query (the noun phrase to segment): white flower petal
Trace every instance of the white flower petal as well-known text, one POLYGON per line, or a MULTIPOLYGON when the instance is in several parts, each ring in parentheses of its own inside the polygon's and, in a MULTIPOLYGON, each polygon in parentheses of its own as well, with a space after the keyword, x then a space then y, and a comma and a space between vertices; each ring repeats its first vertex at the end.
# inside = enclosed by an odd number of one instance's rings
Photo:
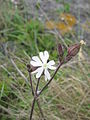
POLYGON ((36 78, 38 78, 42 75, 43 71, 43 67, 40 67, 38 68, 34 71, 31 73, 34 74, 36 73, 36 78))
POLYGON ((42 63, 38 56, 33 56, 32 59, 33 60, 42 66, 42 63))
POLYGON ((42 66, 42 62, 40 60, 38 56, 34 56, 33 58, 32 56, 32 59, 30 63, 31 65, 35 67, 39 67, 42 66))
POLYGON ((30 64, 35 67, 39 67, 42 66, 38 63, 34 61, 31 61, 30 64))
POLYGON ((50 65, 55 65, 55 64, 54 60, 49 61, 47 64, 50 65))
POLYGON ((37 71, 36 78, 40 78, 41 74, 42 76, 43 71, 43 67, 41 67, 37 69, 37 71))
POLYGON ((45 71, 44 70, 45 77, 45 81, 49 80, 48 79, 45 71))
POLYGON ((54 66, 49 66, 47 67, 51 70, 55 70, 57 68, 54 66))
POLYGON ((45 82, 48 78, 49 81, 51 77, 50 78, 50 74, 46 68, 44 72, 45 76, 45 82))
POLYGON ((49 54, 48 51, 44 51, 44 56, 46 60, 46 63, 49 58, 49 54))
POLYGON ((30 61, 30 64, 35 67, 37 67, 38 66, 36 62, 32 61, 30 61))
POLYGON ((44 64, 48 62, 47 61, 49 58, 49 53, 46 51, 42 52, 39 53, 40 58, 44 64))
POLYGON ((39 54, 40 58, 42 61, 43 63, 44 61, 44 56, 43 52, 40 52, 39 54))
POLYGON ((56 65, 55 64, 54 60, 52 60, 47 63, 49 69, 54 70, 56 69, 56 67, 52 65, 56 65))
POLYGON ((45 76, 45 81, 47 81, 47 76, 45 76))

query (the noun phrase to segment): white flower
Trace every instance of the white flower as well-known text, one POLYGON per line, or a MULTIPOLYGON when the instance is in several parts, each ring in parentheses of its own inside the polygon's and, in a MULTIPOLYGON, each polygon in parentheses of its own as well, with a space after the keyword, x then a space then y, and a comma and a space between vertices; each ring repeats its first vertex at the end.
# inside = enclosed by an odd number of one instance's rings
POLYGON ((50 80, 51 77, 50 77, 50 74, 48 70, 49 68, 50 70, 55 70, 56 68, 55 66, 52 65, 55 65, 55 63, 54 60, 52 60, 48 62, 48 59, 49 59, 49 53, 47 51, 41 52, 39 53, 39 57, 38 56, 33 56, 32 59, 30 63, 33 66, 38 68, 36 70, 32 72, 32 74, 36 73, 36 78, 40 78, 40 76, 44 73, 46 82, 47 80, 50 80), (40 57, 40 58, 39 58, 40 57))
POLYGON ((84 40, 81 40, 80 43, 82 45, 86 45, 86 41, 85 43, 84 40))

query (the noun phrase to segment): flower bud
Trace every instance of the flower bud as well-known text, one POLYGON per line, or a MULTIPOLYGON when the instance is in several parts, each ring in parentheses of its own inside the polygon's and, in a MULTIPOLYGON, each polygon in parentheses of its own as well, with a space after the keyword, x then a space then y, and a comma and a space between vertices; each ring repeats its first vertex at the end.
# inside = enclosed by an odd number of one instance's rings
POLYGON ((29 64, 27 64, 27 66, 28 72, 32 72, 36 70, 38 68, 36 67, 35 67, 29 64))
POLYGON ((67 53, 68 52, 66 57, 65 62, 67 62, 72 59, 76 54, 77 56, 78 51, 79 53, 80 47, 82 45, 78 44, 76 44, 71 46, 67 49, 67 53))
POLYGON ((58 47, 59 60, 61 62, 63 58, 63 51, 62 46, 59 42, 58 47))
POLYGON ((71 46, 68 48, 68 55, 70 56, 74 56, 79 52, 80 48, 80 44, 76 44, 71 46))

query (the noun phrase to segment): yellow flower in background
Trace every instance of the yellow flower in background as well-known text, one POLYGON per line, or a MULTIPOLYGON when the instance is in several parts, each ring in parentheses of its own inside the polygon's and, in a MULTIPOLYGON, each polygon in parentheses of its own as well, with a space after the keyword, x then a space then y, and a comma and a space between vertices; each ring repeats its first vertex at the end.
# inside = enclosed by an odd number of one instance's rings
POLYGON ((56 24, 56 28, 59 30, 62 35, 65 35, 63 34, 68 33, 72 31, 72 27, 69 27, 71 26, 64 24, 66 23, 60 22, 56 24))
POLYGON ((76 19, 72 14, 64 13, 60 15, 60 21, 56 22, 52 20, 48 21, 46 21, 45 27, 50 30, 52 30, 56 28, 58 30, 59 30, 62 35, 66 34, 67 33, 72 32, 73 28, 72 30, 73 27, 76 23, 76 19))
POLYGON ((60 19, 63 20, 66 24, 70 26, 70 27, 75 25, 77 21, 75 17, 71 14, 67 13, 63 13, 60 15, 60 19))

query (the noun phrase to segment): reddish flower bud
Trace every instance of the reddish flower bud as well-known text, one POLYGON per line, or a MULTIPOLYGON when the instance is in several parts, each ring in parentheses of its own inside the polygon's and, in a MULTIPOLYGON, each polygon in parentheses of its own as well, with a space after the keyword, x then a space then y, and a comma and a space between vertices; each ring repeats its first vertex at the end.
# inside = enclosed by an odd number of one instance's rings
POLYGON ((38 68, 36 67, 31 66, 33 65, 28 64, 27 65, 28 72, 32 72, 36 70, 38 68))
POLYGON ((59 42, 58 47, 58 51, 60 63, 62 61, 63 55, 63 51, 62 46, 59 42))
POLYGON ((74 56, 79 52, 80 48, 80 44, 76 44, 71 46, 68 48, 68 55, 70 56, 74 56))
POLYGON ((65 59, 66 62, 72 59, 72 57, 73 57, 79 52, 80 48, 80 44, 77 44, 70 46, 67 50, 68 53, 66 57, 66 61, 65 59))

